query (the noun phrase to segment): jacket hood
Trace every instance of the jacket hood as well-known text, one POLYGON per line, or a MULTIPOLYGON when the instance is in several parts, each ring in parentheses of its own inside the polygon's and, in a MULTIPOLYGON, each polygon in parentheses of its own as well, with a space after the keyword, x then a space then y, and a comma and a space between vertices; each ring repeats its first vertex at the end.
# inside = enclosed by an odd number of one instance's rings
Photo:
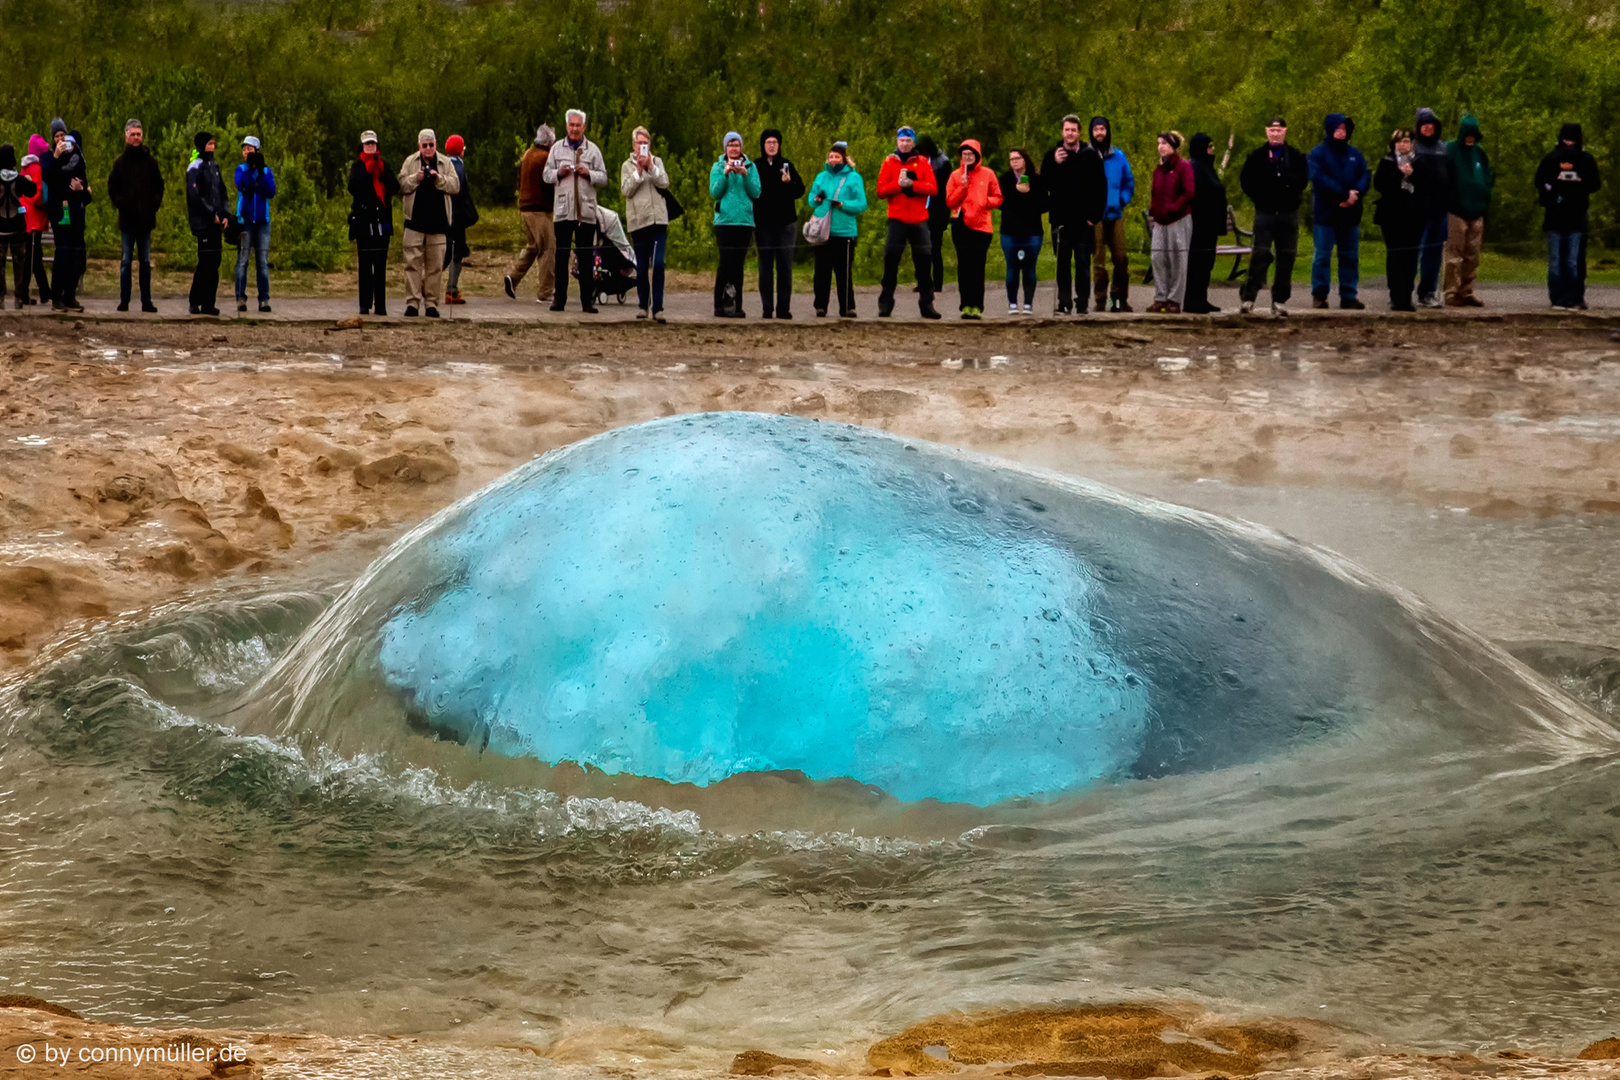
POLYGON ((1436 129, 1433 137, 1437 139, 1442 136, 1442 125, 1439 117, 1431 108, 1423 107, 1416 111, 1414 129, 1414 138, 1421 138, 1420 129, 1425 124, 1434 124, 1436 129))
POLYGON ((49 149, 49 145, 43 137, 37 134, 33 134, 29 136, 28 147, 29 154, 36 157, 40 157, 49 149))
POLYGON ((1472 136, 1478 141, 1483 141, 1483 137, 1477 117, 1470 113, 1465 113, 1461 120, 1458 131, 1459 139, 1472 136))
POLYGON ((1189 158, 1195 162, 1201 161, 1208 162, 1212 156, 1213 139, 1207 134, 1201 132, 1195 134, 1189 142, 1189 158))
POLYGON ((766 156, 765 145, 766 139, 775 138, 779 141, 779 156, 785 156, 785 142, 780 131, 774 128, 767 128, 761 132, 759 140, 759 152, 762 157, 766 156))
POLYGON ((15 170, 17 167, 17 160, 14 147, 10 144, 0 144, 0 170, 15 170))
POLYGON ((1578 148, 1584 148, 1583 127, 1578 123, 1566 123, 1561 126, 1559 134, 1560 142, 1568 140, 1573 142, 1578 148))
POLYGON ((962 141, 959 145, 958 149, 969 149, 975 152, 978 159, 978 163, 983 164, 983 153, 981 145, 978 140, 969 138, 962 141))
POLYGON ((1089 141, 1100 153, 1106 153, 1111 146, 1112 134, 1111 120, 1104 116, 1098 115, 1092 117, 1088 125, 1086 134, 1089 141), (1107 132, 1104 139, 1099 141, 1091 137, 1091 133, 1098 124, 1103 125, 1107 132))
POLYGON ((1337 127, 1342 124, 1347 128, 1346 145, 1353 136, 1355 129, 1355 121, 1345 114, 1339 113, 1333 113, 1327 115, 1324 121, 1324 140, 1333 143, 1333 134, 1337 127))

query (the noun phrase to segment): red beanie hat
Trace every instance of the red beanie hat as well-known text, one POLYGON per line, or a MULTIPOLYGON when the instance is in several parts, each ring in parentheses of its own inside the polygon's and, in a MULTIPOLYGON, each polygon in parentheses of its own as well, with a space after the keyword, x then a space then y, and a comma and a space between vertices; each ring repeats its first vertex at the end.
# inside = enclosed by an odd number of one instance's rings
POLYGON ((465 144, 463 139, 459 134, 454 134, 449 137, 445 144, 445 149, 448 154, 452 156, 462 156, 465 144))

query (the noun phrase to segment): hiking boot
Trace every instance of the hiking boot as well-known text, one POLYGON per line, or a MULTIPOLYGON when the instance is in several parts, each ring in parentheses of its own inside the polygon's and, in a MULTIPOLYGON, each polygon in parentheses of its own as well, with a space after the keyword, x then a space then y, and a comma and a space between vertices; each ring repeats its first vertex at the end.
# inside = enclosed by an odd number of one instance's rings
POLYGON ((1100 298, 1095 301, 1093 310, 1097 313, 1105 313, 1111 310, 1110 304, 1104 299, 1100 298))
POLYGON ((258 313, 272 313, 271 305, 267 302, 261 302, 258 306, 258 313))
POLYGON ((877 313, 879 318, 888 318, 892 316, 894 305, 893 297, 885 298, 880 297, 878 304, 878 311, 877 313))
POLYGON ((1313 296, 1312 301, 1313 309, 1326 310, 1329 306, 1326 296, 1313 296))
POLYGON ((157 313, 158 309, 155 304, 148 302, 143 302, 141 306, 141 311, 144 313, 157 313))
POLYGON ((1169 314, 1182 314, 1182 309, 1180 303, 1169 301, 1163 306, 1163 312, 1169 314))
POLYGON ((129 301, 121 301, 115 309, 119 312, 129 312, 129 301))
POLYGON ((236 309, 238 313, 245 313, 247 310, 247 305, 245 300, 238 300, 236 309))
POLYGON ((445 301, 447 305, 460 304, 465 304, 465 301, 458 290, 446 294, 445 301))
POLYGON ((1340 310, 1364 310, 1366 305, 1356 297, 1341 297, 1340 306, 1340 310))
POLYGON ((920 305, 919 310, 921 317, 926 320, 940 320, 942 317, 931 302, 920 305))

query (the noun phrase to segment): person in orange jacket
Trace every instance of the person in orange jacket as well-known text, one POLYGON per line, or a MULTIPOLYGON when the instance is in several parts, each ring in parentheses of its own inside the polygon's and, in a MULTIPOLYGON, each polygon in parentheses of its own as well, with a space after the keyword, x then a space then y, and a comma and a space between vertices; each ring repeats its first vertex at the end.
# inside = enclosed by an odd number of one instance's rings
POLYGON ((934 307, 931 265, 932 248, 929 227, 929 197, 938 194, 937 180, 929 159, 916 150, 916 132, 908 125, 897 131, 895 151, 882 162, 877 182, 877 195, 888 202, 887 234, 885 244, 885 265, 878 305, 878 317, 885 318, 892 314, 900 260, 909 241, 918 285, 920 315, 927 320, 940 318, 934 307))
POLYGON ((981 145, 976 139, 963 140, 959 148, 960 164, 947 181, 946 201, 952 215, 952 239, 957 254, 961 318, 977 321, 983 313, 986 257, 993 237, 992 210, 1000 206, 1003 198, 999 183, 993 171, 983 166, 981 145))

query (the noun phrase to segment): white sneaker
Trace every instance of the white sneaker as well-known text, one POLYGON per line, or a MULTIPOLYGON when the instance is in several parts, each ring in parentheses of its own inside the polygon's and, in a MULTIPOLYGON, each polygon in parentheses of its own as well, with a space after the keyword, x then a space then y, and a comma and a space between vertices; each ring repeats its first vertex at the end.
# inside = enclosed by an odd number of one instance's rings
POLYGON ((1020 311, 1019 305, 1015 303, 1009 305, 1009 315, 1018 315, 1020 311))
POLYGON ((1025 303, 1022 308, 1022 312, 1025 314, 1033 314, 1033 307, 1032 303, 1025 303))
POLYGON ((1273 301, 1271 308, 1271 313, 1273 317, 1284 318, 1288 316, 1288 311, 1285 305, 1273 301))
POLYGON ((1248 315, 1252 314, 1255 306, 1254 301, 1245 300, 1240 303, 1240 309, 1239 313, 1242 315, 1248 315))

